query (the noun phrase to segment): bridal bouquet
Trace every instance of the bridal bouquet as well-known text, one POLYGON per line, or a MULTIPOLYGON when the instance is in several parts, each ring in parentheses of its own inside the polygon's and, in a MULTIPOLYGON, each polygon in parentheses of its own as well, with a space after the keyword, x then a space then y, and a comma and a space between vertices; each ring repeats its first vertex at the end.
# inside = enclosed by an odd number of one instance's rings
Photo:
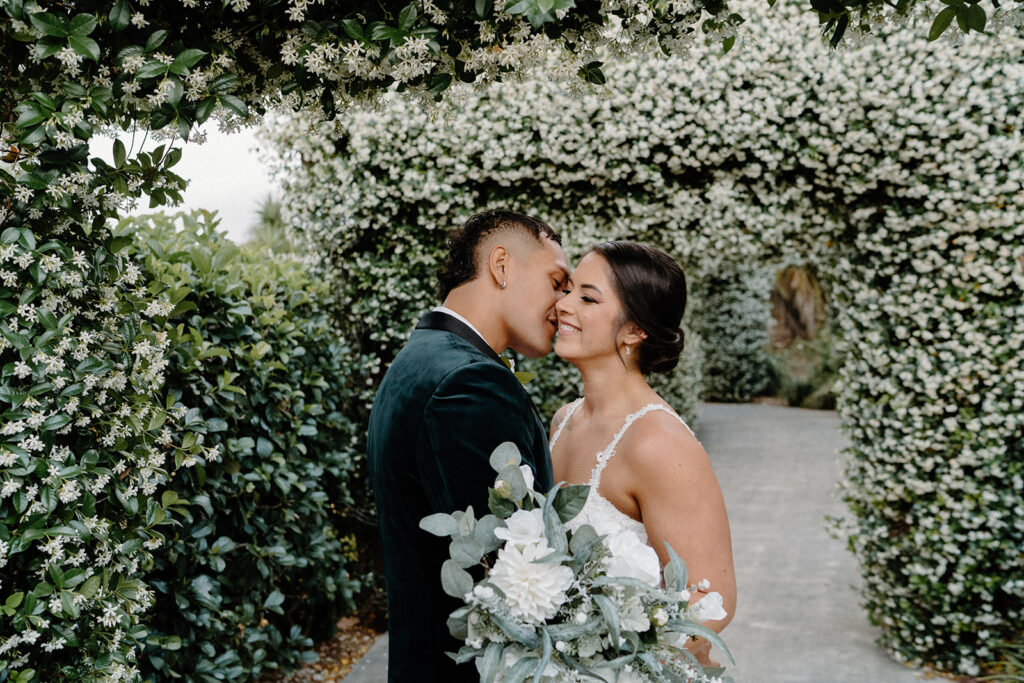
POLYGON ((518 683, 522 681, 691 682, 732 681, 719 669, 703 668, 684 646, 689 638, 704 638, 729 654, 719 636, 700 622, 725 617, 720 594, 711 593, 689 606, 690 590, 707 590, 707 583, 689 586, 685 564, 666 543, 670 560, 664 569, 664 588, 657 554, 634 534, 601 535, 589 524, 565 526, 584 508, 589 486, 556 486, 545 495, 534 490, 532 473, 513 444, 507 442, 496 449, 489 460, 498 477, 489 493, 490 513, 477 520, 472 507, 452 514, 438 513, 424 518, 419 526, 434 535, 451 538, 450 557, 442 566, 441 579, 445 592, 466 602, 447 619, 452 635, 465 643, 452 657, 461 663, 475 660, 482 682, 518 683), (483 566, 482 580, 476 581, 467 569, 483 566))

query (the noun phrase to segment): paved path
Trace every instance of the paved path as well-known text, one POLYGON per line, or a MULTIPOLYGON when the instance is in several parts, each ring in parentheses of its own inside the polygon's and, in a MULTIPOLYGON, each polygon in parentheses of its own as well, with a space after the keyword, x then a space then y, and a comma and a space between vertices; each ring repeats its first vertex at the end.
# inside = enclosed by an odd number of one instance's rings
MULTIPOLYGON (((872 643, 877 633, 867 622, 854 586, 859 580, 854 561, 841 542, 828 536, 823 516, 845 511, 833 494, 841 469, 838 452, 843 443, 835 413, 750 404, 704 404, 701 411, 697 432, 709 454, 724 493, 731 523, 738 588, 737 615, 723 635, 738 664, 730 670, 737 683, 907 683, 920 680, 913 671, 890 659, 872 643)), ((385 680, 387 639, 383 637, 346 679, 346 683, 377 683, 385 680)))

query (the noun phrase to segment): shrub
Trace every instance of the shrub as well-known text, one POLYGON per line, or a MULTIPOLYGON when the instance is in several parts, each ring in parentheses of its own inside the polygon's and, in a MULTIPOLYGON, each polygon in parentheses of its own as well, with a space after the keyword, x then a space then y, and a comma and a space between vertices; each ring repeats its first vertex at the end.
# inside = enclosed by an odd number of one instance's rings
POLYGON ((146 622, 166 646, 146 651, 141 668, 161 678, 196 680, 246 680, 269 668, 290 667, 305 658, 314 638, 327 635, 343 611, 354 609, 352 597, 360 583, 348 572, 354 562, 352 539, 341 523, 340 508, 354 503, 349 490, 359 460, 354 449, 360 426, 349 419, 359 365, 335 330, 320 302, 328 295, 328 284, 310 277, 301 261, 258 250, 241 250, 216 230, 216 221, 206 212, 167 218, 157 215, 123 221, 115 233, 134 239, 126 250, 157 285, 168 289, 176 306, 167 319, 168 361, 166 392, 191 407, 185 419, 205 451, 203 461, 186 459, 172 478, 173 492, 190 503, 188 516, 160 548, 144 578, 154 587, 155 605, 146 622))

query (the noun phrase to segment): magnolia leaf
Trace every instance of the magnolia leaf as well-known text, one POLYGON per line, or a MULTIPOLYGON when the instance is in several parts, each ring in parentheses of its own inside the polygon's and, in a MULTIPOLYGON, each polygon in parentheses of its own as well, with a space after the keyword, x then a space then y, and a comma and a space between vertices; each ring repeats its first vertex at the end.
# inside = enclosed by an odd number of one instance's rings
POLYGON ((562 484, 557 484, 548 492, 543 509, 543 518, 545 526, 545 535, 550 546, 556 551, 562 553, 566 553, 569 548, 566 531, 558 515, 554 508, 554 502, 558 488, 562 484))
POLYGON ((506 519, 512 515, 517 509, 513 502, 501 496, 492 488, 488 490, 488 508, 491 513, 501 519, 506 519))
POLYGON ((584 506, 589 494, 590 487, 586 485, 569 485, 558 489, 554 496, 554 508, 562 522, 566 523, 575 518, 584 506))

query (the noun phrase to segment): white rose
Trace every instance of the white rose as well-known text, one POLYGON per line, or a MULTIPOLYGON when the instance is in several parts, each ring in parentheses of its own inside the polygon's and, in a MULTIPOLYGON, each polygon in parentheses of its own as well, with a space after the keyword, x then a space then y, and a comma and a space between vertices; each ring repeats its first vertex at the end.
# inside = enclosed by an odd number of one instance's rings
POLYGON ((641 541, 634 533, 626 532, 615 535, 605 540, 612 555, 606 559, 606 569, 609 576, 634 578, 655 587, 659 586, 661 582, 661 569, 658 557, 654 549, 641 541))
POLYGON ((543 512, 539 507, 532 510, 518 510, 505 521, 506 527, 499 527, 494 530, 494 536, 512 545, 523 546, 530 544, 545 543, 543 512))
POLYGON ((728 614, 724 609, 722 596, 717 592, 710 592, 691 606, 688 611, 689 616, 695 621, 700 622, 724 619, 728 614))
POLYGON ((528 465, 524 464, 519 467, 525 480, 527 488, 532 490, 534 485, 534 475, 532 470, 528 465))

